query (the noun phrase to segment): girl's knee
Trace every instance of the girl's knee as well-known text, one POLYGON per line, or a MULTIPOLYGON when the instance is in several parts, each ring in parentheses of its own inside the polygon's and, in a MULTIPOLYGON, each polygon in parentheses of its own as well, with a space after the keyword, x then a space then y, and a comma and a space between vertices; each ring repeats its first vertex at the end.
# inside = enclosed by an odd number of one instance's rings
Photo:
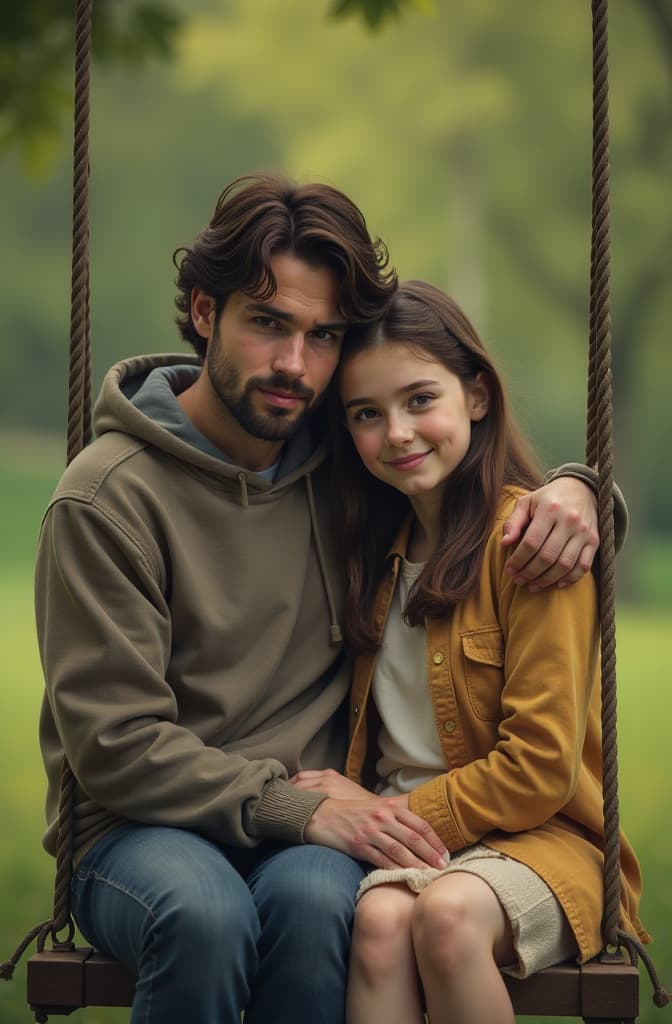
POLYGON ((494 936, 488 928, 488 924, 468 887, 462 888, 458 882, 448 885, 431 884, 417 898, 412 921, 412 935, 418 961, 430 967, 434 966, 446 975, 460 970, 476 957, 492 951, 494 936))
POLYGON ((355 916, 355 932, 365 940, 370 942, 387 941, 400 932, 410 933, 410 925, 416 898, 414 894, 404 888, 384 885, 371 889, 364 895, 357 905, 355 916))
POLYGON ((415 897, 410 891, 390 886, 381 886, 367 892, 357 905, 351 952, 351 965, 356 967, 372 980, 380 979, 397 969, 401 960, 412 953, 411 922, 415 897))

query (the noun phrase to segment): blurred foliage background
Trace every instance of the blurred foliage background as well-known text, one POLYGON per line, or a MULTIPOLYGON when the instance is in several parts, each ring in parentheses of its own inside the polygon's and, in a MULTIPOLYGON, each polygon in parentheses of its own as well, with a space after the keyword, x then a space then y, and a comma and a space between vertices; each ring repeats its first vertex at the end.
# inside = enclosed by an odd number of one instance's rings
MULTIPOLYGON (((112 362, 132 353, 181 347, 173 323, 173 251, 207 222, 221 188, 235 175, 257 169, 280 169, 302 179, 321 178, 347 191, 364 210, 371 231, 386 240, 402 277, 425 277, 446 288, 461 302, 500 359, 523 422, 549 465, 581 457, 583 448, 589 254, 591 75, 590 5, 586 2, 497 4, 496 0, 294 0, 292 4, 238 0, 96 0, 91 157, 92 305, 95 382, 112 362)), ((616 407, 617 476, 627 492, 634 528, 618 574, 624 591, 642 598, 641 540, 669 532, 672 468, 663 439, 672 435, 672 404, 668 399, 672 350, 666 339, 672 314, 672 214, 671 181, 672 7, 670 0, 622 0, 611 12, 610 39, 613 202, 613 324, 616 407)), ((72 0, 27 0, 4 11, 0 58, 0 191, 2 198, 4 344, 0 348, 0 426, 3 430, 61 431, 69 312, 70 133, 72 0)))
MULTIPOLYGON (((521 420, 548 465, 583 458, 590 228, 591 86, 590 4, 585 0, 550 3, 486 0, 203 0, 95 0, 95 48, 91 100, 91 246, 93 360, 95 389, 108 366, 127 355, 182 347, 174 325, 172 252, 204 226, 223 187, 234 176, 255 170, 278 169, 302 180, 321 179, 345 190, 365 212, 370 231, 386 240, 401 277, 424 277, 447 289, 463 305, 501 364, 521 420)), ((70 276, 72 45, 73 0, 4 0, 0 38, 0 221, 3 245, 2 296, 4 330, 0 350, 0 620, 6 630, 10 680, 0 699, 1 719, 12 726, 4 748, 0 806, 17 826, 0 839, 0 868, 15 899, 2 898, 1 959, 20 929, 47 914, 49 862, 40 855, 42 777, 34 734, 40 683, 32 633, 29 578, 41 511, 63 463, 70 276)), ((621 0, 610 7, 613 306, 616 474, 627 495, 633 525, 616 574, 625 608, 625 752, 632 755, 624 800, 635 811, 635 838, 657 883, 652 928, 669 956, 672 945, 671 848, 659 826, 671 810, 664 734, 670 688, 662 652, 672 608, 672 459, 671 345, 672 255, 672 0, 621 0)), ((10 986, 1 986, 2 1024, 28 1019, 10 986)), ((90 1010, 88 1021, 125 1019, 90 1010)))

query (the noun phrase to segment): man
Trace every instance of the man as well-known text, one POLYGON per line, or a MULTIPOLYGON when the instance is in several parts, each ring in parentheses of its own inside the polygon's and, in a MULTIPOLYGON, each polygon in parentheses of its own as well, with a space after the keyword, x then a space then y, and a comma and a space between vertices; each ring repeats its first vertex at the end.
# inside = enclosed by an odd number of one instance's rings
MULTIPOLYGON (((105 380, 96 412, 97 440, 67 469, 44 519, 37 568, 37 620, 47 692, 41 719, 41 742, 49 780, 47 849, 54 853, 59 765, 64 750, 78 779, 73 912, 87 940, 131 966, 138 978, 132 1021, 237 1024, 244 1007, 246 1024, 342 1022, 352 901, 366 862, 382 866, 441 864, 443 845, 425 821, 378 798, 339 801, 294 787, 289 780, 298 770, 342 766, 346 735, 342 710, 350 679, 338 623, 343 586, 328 526, 328 460, 318 409, 349 324, 377 317, 397 284, 382 244, 372 243, 360 213, 342 193, 323 185, 295 186, 281 178, 258 176, 235 181, 221 196, 211 222, 178 262, 178 325, 197 356, 136 357, 114 367, 105 380)), ((592 497, 583 484, 566 478, 544 489, 511 517, 509 542, 516 542, 534 509, 535 517, 510 562, 517 579, 541 586, 576 580, 589 566, 596 546, 592 497)))

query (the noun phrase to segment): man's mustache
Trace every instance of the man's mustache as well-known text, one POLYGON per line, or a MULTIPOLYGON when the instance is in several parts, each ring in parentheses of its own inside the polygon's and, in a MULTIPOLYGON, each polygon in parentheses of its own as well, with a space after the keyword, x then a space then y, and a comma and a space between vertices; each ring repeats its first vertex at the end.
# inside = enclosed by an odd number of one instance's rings
POLYGON ((278 390, 290 393, 295 396, 304 399, 309 402, 314 398, 315 393, 313 389, 302 384, 300 380, 292 380, 282 375, 277 374, 269 378, 252 377, 248 381, 245 388, 246 392, 256 388, 271 390, 278 390))

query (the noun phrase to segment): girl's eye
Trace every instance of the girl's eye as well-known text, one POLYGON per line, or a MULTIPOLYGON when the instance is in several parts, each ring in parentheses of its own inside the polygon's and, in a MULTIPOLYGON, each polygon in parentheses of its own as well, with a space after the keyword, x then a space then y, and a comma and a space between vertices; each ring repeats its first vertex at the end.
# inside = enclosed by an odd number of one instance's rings
POLYGON ((378 414, 376 409, 370 407, 367 407, 360 409, 354 414, 353 419, 356 422, 367 422, 376 418, 378 414))
POLYGON ((434 396, 426 393, 414 395, 409 402, 409 408, 420 408, 424 407, 430 403, 434 396))

